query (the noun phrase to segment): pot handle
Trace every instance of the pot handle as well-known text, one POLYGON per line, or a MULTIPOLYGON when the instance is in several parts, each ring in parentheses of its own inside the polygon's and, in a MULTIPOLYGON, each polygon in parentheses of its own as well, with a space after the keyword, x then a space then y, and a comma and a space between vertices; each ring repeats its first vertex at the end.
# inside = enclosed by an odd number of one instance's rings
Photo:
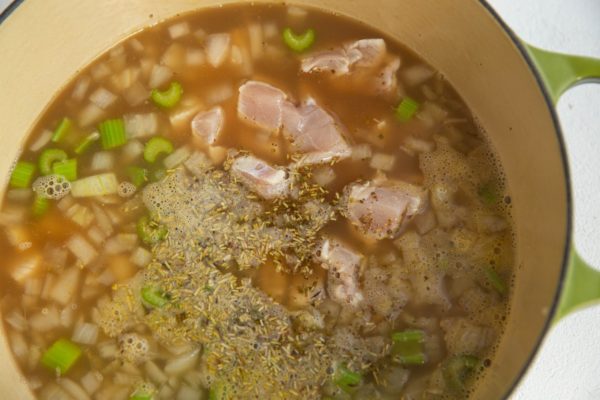
MULTIPOLYGON (((600 81, 600 59, 556 53, 540 49, 525 43, 524 45, 537 68, 540 72, 548 92, 555 105, 561 95, 570 88, 578 84, 596 80, 600 81)), ((555 323, 575 310, 600 301, 600 271, 590 266, 578 253, 572 244, 570 252, 567 274, 563 286, 560 300, 554 318, 555 323)))

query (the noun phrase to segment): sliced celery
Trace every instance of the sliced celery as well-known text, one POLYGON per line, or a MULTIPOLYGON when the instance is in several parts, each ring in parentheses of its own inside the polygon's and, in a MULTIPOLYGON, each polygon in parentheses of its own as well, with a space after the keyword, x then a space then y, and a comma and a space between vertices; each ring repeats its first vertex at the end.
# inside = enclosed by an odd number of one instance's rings
POLYGON ((102 122, 98 127, 102 148, 106 150, 113 149, 121 146, 127 143, 127 138, 124 121, 121 119, 113 119, 102 122))
POLYGON ((396 118, 402 122, 406 122, 410 120, 416 113, 419 107, 419 103, 415 100, 409 97, 405 97, 395 109, 395 114, 396 118))
POLYGON ((484 273, 488 281, 492 286, 499 294, 503 295, 507 292, 507 288, 505 283, 499 275, 493 268, 489 267, 484 267, 484 273))
POLYGON ((77 179, 77 159, 68 159, 61 161, 53 163, 52 170, 53 174, 59 175, 63 176, 66 180, 73 182, 77 179))
POLYGON ((290 27, 284 29, 283 34, 283 40, 286 45, 292 50, 299 53, 303 52, 309 49, 314 43, 316 38, 315 29, 307 29, 304 33, 300 34, 295 34, 290 27))
POLYGON ((71 128, 72 124, 72 121, 68 118, 64 117, 61 121, 53 133, 51 140, 52 142, 57 143, 63 140, 69 132, 71 128))
POLYGON ((141 296, 143 301, 151 307, 160 308, 166 305, 169 300, 165 293, 158 289, 150 286, 146 286, 141 289, 141 296))
POLYGON ((339 365, 336 370, 333 381, 339 387, 346 392, 351 392, 362 383, 362 375, 349 369, 344 365, 339 365))
POLYGON ((127 174, 132 183, 138 188, 144 185, 148 180, 148 171, 143 168, 135 166, 131 166, 127 168, 127 174))
POLYGON ((10 180, 10 186, 14 188, 26 188, 30 186, 36 170, 36 166, 32 163, 23 161, 19 161, 15 166, 12 172, 10 180))
POLYGON ((52 371, 57 371, 62 375, 68 372, 81 356, 82 352, 81 348, 67 339, 59 339, 44 353, 41 359, 41 363, 46 367, 52 371))
POLYGON ((68 159, 67 153, 63 150, 54 148, 50 148, 44 150, 41 154, 38 161, 41 174, 46 175, 53 173, 52 168, 54 163, 68 159))
POLYGON ((400 363, 406 365, 422 365, 427 361, 423 349, 423 344, 425 340, 425 335, 423 331, 410 329, 405 331, 395 332, 392 335, 392 354, 394 359, 400 363))
POLYGON ((455 390, 460 390, 464 389, 466 381, 469 379, 480 365, 480 362, 478 358, 470 355, 458 355, 450 358, 445 361, 442 366, 442 372, 445 380, 450 387, 455 390))
POLYGON ((157 159, 159 155, 164 154, 166 155, 171 153, 174 151, 174 147, 171 141, 163 137, 158 136, 150 139, 145 145, 144 151, 143 155, 145 160, 150 163, 154 163, 157 159))
POLYGON ((154 103, 158 106, 164 108, 171 108, 175 106, 180 100, 182 96, 183 92, 183 88, 179 82, 173 81, 170 85, 168 89, 164 91, 160 91, 157 89, 153 89, 151 93, 151 98, 154 103))
POLYGON ((74 152, 79 155, 83 154, 96 142, 100 139, 100 134, 97 132, 93 132, 87 136, 75 147, 74 152))

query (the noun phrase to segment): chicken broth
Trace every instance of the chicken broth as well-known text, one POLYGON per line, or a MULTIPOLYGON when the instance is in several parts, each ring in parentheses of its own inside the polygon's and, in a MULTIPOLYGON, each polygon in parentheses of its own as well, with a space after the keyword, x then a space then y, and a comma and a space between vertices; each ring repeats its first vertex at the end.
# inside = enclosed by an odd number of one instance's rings
POLYGON ((397 42, 371 27, 321 11, 282 5, 237 5, 199 11, 157 24, 123 41, 78 74, 52 102, 30 136, 13 170, 0 215, 0 252, 4 253, 2 315, 11 349, 34 394, 41 399, 463 399, 491 365, 508 310, 514 263, 510 202, 503 174, 492 149, 467 107, 442 75, 397 42))

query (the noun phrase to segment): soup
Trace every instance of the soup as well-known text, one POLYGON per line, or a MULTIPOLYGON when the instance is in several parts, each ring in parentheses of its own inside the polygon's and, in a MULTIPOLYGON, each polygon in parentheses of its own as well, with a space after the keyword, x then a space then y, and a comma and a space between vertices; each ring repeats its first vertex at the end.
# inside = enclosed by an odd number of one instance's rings
POLYGON ((54 100, 38 122, 13 169, 0 216, 3 233, 0 248, 4 255, 2 313, 10 346, 34 394, 41 399, 464 399, 491 364, 508 310, 514 251, 508 192, 493 150, 463 101, 439 73, 395 41, 370 27, 321 11, 281 5, 238 5, 204 10, 158 24, 125 40, 78 74, 54 100))

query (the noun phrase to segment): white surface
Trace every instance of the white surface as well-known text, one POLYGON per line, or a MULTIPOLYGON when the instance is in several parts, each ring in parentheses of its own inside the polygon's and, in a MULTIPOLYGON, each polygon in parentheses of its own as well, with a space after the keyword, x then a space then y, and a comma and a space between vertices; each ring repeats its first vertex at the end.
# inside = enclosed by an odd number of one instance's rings
MULTIPOLYGON (((549 333, 535 362, 511 400, 597 400, 600 396, 600 306, 578 312, 566 318, 549 333)), ((575 202, 575 242, 583 258, 600 267, 600 231, 598 227, 600 223, 600 166, 600 85, 585 85, 576 88, 565 94, 558 104, 558 111, 565 135, 570 159, 575 202)), ((487 0, 520 37, 532 44, 552 50, 600 57, 600 0, 487 0)), ((5 8, 10 0, 0 0, 0 10, 5 8)))

